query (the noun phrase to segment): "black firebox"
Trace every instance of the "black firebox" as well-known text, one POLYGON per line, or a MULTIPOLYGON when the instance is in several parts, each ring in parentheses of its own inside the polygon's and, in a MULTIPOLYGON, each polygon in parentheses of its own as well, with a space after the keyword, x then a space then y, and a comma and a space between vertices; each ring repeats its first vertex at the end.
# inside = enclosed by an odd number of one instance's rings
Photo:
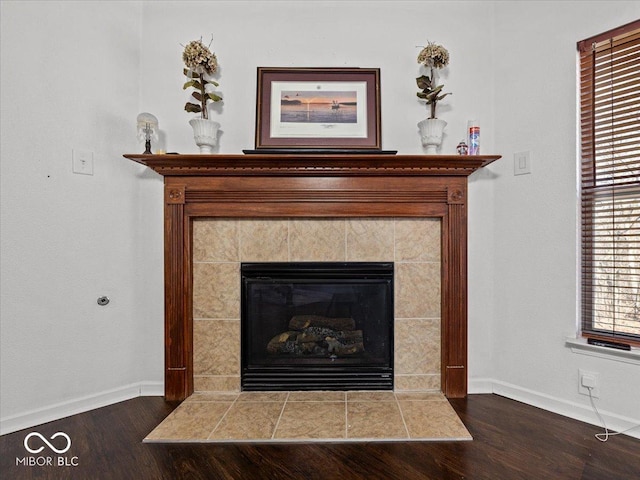
POLYGON ((242 263, 241 268, 241 386, 243 390, 259 391, 280 390, 393 390, 393 286, 394 266, 392 262, 292 262, 286 263, 242 263))

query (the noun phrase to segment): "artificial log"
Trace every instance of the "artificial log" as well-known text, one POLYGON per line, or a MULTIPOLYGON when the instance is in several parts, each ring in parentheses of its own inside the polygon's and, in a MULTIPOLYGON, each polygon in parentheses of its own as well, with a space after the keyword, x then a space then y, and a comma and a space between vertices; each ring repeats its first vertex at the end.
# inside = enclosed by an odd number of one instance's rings
POLYGON ((343 356, 364 352, 363 330, 339 331, 324 327, 308 327, 300 331, 289 330, 275 336, 267 343, 267 352, 270 354, 283 354, 324 356, 330 355, 343 356))
POLYGON ((335 338, 328 337, 324 340, 327 344, 328 353, 338 356, 352 355, 356 353, 364 352, 364 344, 361 342, 350 344, 344 344, 335 338))
POLYGON ((355 330, 355 320, 352 318, 335 318, 317 315, 297 315, 292 317, 289 323, 289 330, 302 330, 311 327, 328 328, 339 331, 344 331, 355 330))

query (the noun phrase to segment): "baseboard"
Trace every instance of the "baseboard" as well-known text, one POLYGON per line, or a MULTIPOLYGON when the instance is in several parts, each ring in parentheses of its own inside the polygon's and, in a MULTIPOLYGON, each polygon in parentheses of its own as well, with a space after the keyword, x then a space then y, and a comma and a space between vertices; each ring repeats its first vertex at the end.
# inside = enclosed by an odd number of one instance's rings
POLYGON ((165 392, 164 387, 164 382, 140 382, 140 396, 164 396, 165 392))
POLYGON ((6 434, 70 416, 141 396, 164 396, 164 387, 163 382, 139 382, 91 395, 70 400, 20 414, 0 419, 0 435, 6 434))
POLYGON ((468 394, 488 394, 493 393, 493 385, 494 381, 491 379, 469 379, 468 384, 468 394))
MULTIPOLYGON (((102 407, 141 396, 164 396, 164 386, 162 382, 139 382, 99 393, 48 406, 43 408, 0 419, 0 435, 6 434, 102 407)), ((523 388, 519 386, 491 379, 482 378, 469 380, 468 388, 469 394, 495 394, 571 418, 600 427, 600 422, 590 406, 575 403, 523 388)), ((600 409, 600 413, 610 431, 622 431, 640 424, 640 420, 623 417, 600 409)), ((625 433, 625 435, 640 439, 640 427, 625 433)))
MULTIPOLYGON (((555 413, 599 427, 602 431, 602 425, 597 416, 589 404, 584 405, 551 396, 515 385, 491 379, 474 379, 469 381, 468 390, 470 394, 492 393, 555 413)), ((599 413, 604 420, 609 430, 621 432, 640 424, 640 419, 632 419, 599 409, 599 413)), ((623 434, 640 439, 640 426, 623 434)))

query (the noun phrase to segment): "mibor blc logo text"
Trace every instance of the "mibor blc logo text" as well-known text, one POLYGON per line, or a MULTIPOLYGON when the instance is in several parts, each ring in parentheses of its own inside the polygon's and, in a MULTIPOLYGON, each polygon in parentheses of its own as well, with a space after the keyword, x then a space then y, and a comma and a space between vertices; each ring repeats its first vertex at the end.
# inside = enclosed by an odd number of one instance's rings
POLYGON ((28 467, 74 467, 78 466, 78 456, 64 456, 71 448, 72 442, 70 437, 65 432, 56 432, 48 439, 38 432, 32 432, 25 436, 23 443, 25 450, 31 454, 21 458, 16 456, 16 465, 28 467))

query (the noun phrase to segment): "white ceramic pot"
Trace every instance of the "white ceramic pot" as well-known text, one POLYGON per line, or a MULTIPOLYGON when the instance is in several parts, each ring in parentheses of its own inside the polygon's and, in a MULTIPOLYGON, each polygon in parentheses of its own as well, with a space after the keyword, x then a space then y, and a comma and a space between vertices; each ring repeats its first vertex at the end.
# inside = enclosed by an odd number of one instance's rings
POLYGON ((426 119, 418 123, 418 126, 420 130, 422 144, 425 148, 425 153, 428 155, 433 155, 437 154, 437 151, 442 142, 443 131, 448 122, 435 118, 437 119, 426 119))
POLYGON ((201 154, 212 154, 214 148, 217 144, 217 136, 220 125, 219 123, 209 119, 193 118, 189 122, 193 129, 195 143, 199 148, 201 154))

